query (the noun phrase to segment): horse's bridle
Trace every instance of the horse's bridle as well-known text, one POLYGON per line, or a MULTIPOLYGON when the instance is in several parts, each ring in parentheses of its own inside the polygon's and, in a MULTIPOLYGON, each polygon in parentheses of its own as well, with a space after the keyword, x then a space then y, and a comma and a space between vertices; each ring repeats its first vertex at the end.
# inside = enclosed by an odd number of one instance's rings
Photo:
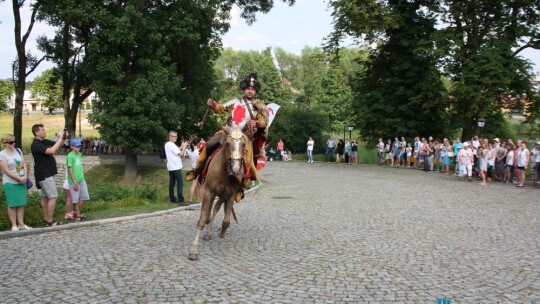
MULTIPOLYGON (((232 168, 233 164, 233 161, 240 161, 240 172, 243 172, 243 156, 240 152, 239 149, 235 149, 232 154, 233 155, 228 155, 228 152, 226 152, 226 155, 228 159, 229 159, 227 168, 228 172, 228 175, 234 175, 232 168)), ((233 143, 238 147, 239 147, 240 141, 245 135, 239 130, 233 130, 228 136, 232 138, 233 139, 233 143)))

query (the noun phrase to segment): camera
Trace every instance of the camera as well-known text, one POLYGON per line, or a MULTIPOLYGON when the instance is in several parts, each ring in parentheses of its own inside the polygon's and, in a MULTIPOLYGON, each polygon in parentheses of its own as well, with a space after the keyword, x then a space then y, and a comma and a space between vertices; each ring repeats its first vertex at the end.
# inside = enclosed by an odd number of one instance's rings
POLYGON ((64 140, 67 139, 69 134, 67 129, 65 127, 63 131, 64 132, 63 137, 64 140))

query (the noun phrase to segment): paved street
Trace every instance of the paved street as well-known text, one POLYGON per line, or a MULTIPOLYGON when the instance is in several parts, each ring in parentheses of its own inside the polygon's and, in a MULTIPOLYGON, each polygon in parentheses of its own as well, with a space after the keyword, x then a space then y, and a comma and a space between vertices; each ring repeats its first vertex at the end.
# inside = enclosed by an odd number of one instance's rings
POLYGON ((217 230, 221 225, 221 216, 217 217, 213 241, 201 241, 199 261, 187 260, 188 249, 194 237, 198 211, 181 211, 162 216, 0 240, 0 302, 5 303, 272 303, 436 303, 438 298, 451 299, 453 303, 540 303, 540 189, 530 187, 523 189, 501 184, 483 186, 439 174, 384 167, 272 162, 260 173, 265 184, 236 207, 239 223, 232 223, 224 239, 217 238, 217 230))

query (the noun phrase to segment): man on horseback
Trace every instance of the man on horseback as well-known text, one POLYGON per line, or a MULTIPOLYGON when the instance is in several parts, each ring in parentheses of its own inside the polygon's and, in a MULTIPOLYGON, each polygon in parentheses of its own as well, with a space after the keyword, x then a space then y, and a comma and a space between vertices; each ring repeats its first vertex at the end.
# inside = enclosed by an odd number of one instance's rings
MULTIPOLYGON (((256 169, 256 159, 264 154, 262 150, 267 137, 268 110, 264 102, 255 98, 261 86, 257 79, 257 73, 252 73, 240 82, 240 88, 244 93, 243 97, 233 99, 221 104, 209 98, 206 105, 215 113, 220 114, 229 113, 228 125, 240 127, 249 139, 244 157, 244 163, 248 169, 243 179, 243 186, 246 187, 250 181, 255 181, 258 177, 256 169)), ((213 137, 209 139, 206 145, 201 151, 196 165, 196 169, 187 173, 187 180, 193 180, 203 172, 207 160, 212 154, 219 147, 223 131, 218 131, 213 137)), ((242 193, 238 192, 235 201, 239 202, 242 197, 242 193)))

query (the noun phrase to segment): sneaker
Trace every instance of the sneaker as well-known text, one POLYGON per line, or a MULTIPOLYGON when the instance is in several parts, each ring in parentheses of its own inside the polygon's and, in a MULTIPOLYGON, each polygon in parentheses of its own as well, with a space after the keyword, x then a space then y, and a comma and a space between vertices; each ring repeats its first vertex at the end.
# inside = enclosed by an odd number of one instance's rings
POLYGON ((19 231, 19 228, 16 226, 12 226, 11 231, 19 231))
POLYGON ((182 206, 187 207, 191 205, 187 202, 179 202, 179 205, 182 206))
POLYGON ((18 226, 19 230, 26 230, 33 229, 32 227, 25 225, 20 225, 18 226))

